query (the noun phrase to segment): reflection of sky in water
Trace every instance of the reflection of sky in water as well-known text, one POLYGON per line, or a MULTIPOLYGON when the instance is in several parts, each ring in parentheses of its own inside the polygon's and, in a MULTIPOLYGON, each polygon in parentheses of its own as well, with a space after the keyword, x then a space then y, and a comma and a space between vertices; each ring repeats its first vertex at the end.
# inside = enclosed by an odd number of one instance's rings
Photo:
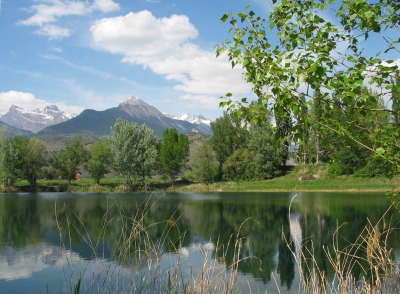
POLYGON ((5 280, 12 280, 31 277, 32 273, 37 272, 49 267, 54 266, 60 267, 62 265, 61 258, 61 252, 59 248, 51 245, 46 245, 44 242, 34 246, 28 246, 24 248, 14 249, 7 245, 0 255, 0 279, 5 280))
MULTIPOLYGON (((140 266, 142 274, 135 274, 137 265, 135 262, 120 266, 108 259, 86 260, 82 259, 78 253, 61 250, 58 246, 41 243, 34 246, 29 246, 25 248, 15 249, 9 246, 5 247, 0 256, 0 285, 1 293, 45 293, 48 286, 50 293, 71 292, 79 276, 82 275, 82 281, 83 289, 88 290, 92 293, 98 293, 99 285, 106 286, 123 291, 129 290, 129 284, 133 281, 139 283, 146 282, 146 278, 142 279, 155 270, 155 264, 150 265, 151 271, 147 265, 140 266)), ((233 278, 231 270, 225 271, 225 264, 213 258, 216 246, 212 241, 200 243, 195 243, 188 246, 179 248, 176 253, 165 253, 160 260, 159 269, 164 276, 160 279, 166 281, 167 272, 172 273, 178 257, 180 268, 179 277, 185 279, 192 278, 191 286, 199 285, 202 274, 202 270, 206 269, 211 276, 223 277, 226 282, 233 278)), ((248 293, 250 283, 252 291, 268 292, 272 293, 276 291, 276 285, 270 283, 266 285, 259 283, 250 275, 245 275, 238 273, 236 284, 242 293, 248 293)), ((217 283, 218 279, 212 278, 212 283, 217 283)), ((275 277, 279 280, 279 274, 275 272, 275 277)), ((280 289, 282 293, 288 293, 284 289, 280 289)))
MULTIPOLYGON (((1 213, 3 228, 9 228, 14 225, 13 230, 5 229, 3 239, 6 244, 0 244, 0 293, 46 293, 46 282, 50 293, 71 293, 79 275, 83 276, 84 290, 101 288, 105 286, 118 287, 116 293, 128 290, 132 282, 147 283, 151 274, 158 270, 161 278, 165 283, 167 274, 172 271, 179 257, 179 278, 194 278, 194 283, 199 283, 204 265, 211 270, 213 275, 223 275, 226 284, 230 282, 231 270, 221 273, 230 262, 229 257, 220 261, 221 254, 214 258, 215 248, 219 242, 225 245, 229 242, 229 236, 236 237, 236 228, 248 215, 253 216, 256 222, 244 223, 240 238, 247 238, 243 243, 243 251, 245 256, 255 255, 261 258, 263 272, 261 274, 257 261, 240 266, 236 284, 240 293, 255 293, 278 293, 297 293, 299 282, 299 273, 288 261, 290 256, 282 238, 282 230, 285 229, 285 238, 295 240, 293 248, 298 254, 303 238, 307 239, 319 233, 321 238, 326 236, 325 245, 332 244, 330 235, 336 228, 335 220, 339 212, 357 225, 364 222, 366 215, 370 216, 369 210, 363 209, 359 213, 353 203, 348 203, 346 210, 342 210, 342 202, 348 199, 335 194, 328 203, 325 195, 301 193, 294 198, 292 204, 292 212, 288 218, 288 208, 293 195, 289 193, 275 194, 268 198, 263 194, 248 194, 234 193, 227 196, 220 193, 172 193, 162 197, 149 213, 150 220, 167 219, 175 210, 184 215, 175 223, 187 236, 177 243, 167 244, 163 250, 150 253, 153 263, 139 262, 134 259, 118 264, 110 260, 110 256, 117 246, 112 240, 112 234, 100 242, 97 254, 102 257, 95 260, 90 260, 94 251, 86 244, 72 244, 71 251, 64 252, 60 247, 60 235, 54 225, 54 200, 51 193, 34 197, 30 195, 6 197, 0 196, 1 207, 11 207, 1 213), (180 242, 185 245, 174 252, 180 242), (31 241, 38 244, 24 246, 31 241), (159 257, 158 269, 154 262, 159 257), (336 211, 335 218, 329 214, 336 211), (31 230, 33 237, 28 239, 31 230), (265 275, 272 279, 264 279, 265 275), (286 268, 294 270, 289 272, 286 268)), ((65 201, 79 217, 96 229, 97 219, 101 219, 106 207, 100 200, 105 199, 103 195, 84 194, 69 198, 65 195, 60 195, 57 207, 61 210, 65 201)), ((128 210, 132 202, 139 203, 145 199, 141 196, 123 194, 118 199, 128 210)), ((159 234, 170 229, 162 224, 150 230, 154 242, 158 242, 159 234)), ((347 239, 352 236, 354 228, 344 231, 347 239)), ((176 236, 171 228, 172 234, 167 236, 175 240, 176 236)), ((119 225, 109 227, 118 231, 119 225)), ((80 236, 76 234, 74 240, 80 240, 80 236)), ((378 205, 368 205, 375 209, 378 205)), ((66 227, 65 218, 62 226, 66 227)), ((96 289, 89 293, 97 293, 96 289)), ((366 200, 362 197, 362 204, 366 200)))

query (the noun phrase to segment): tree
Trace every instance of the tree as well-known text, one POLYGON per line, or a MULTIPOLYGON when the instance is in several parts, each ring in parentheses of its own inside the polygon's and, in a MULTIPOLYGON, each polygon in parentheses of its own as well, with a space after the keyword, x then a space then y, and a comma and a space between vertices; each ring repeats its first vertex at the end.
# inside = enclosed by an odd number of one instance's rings
POLYGON ((200 146, 195 150, 193 158, 191 163, 193 168, 193 171, 195 178, 202 182, 207 184, 211 183, 215 180, 218 173, 218 167, 219 165, 209 140, 207 140, 200 146))
POLYGON ((169 176, 173 188, 177 176, 180 172, 182 168, 184 163, 188 161, 190 151, 189 148, 189 140, 187 135, 183 134, 178 135, 178 131, 174 128, 164 130, 159 152, 160 154, 160 161, 162 168, 163 173, 169 176))
POLYGON ((96 141, 91 147, 89 153, 89 158, 85 167, 90 174, 92 178, 94 178, 97 184, 100 184, 100 180, 104 175, 110 171, 111 161, 111 148, 107 142, 100 141, 96 141))
POLYGON ((56 156, 55 163, 56 168, 60 171, 62 177, 68 181, 68 193, 70 190, 71 180, 75 179, 76 175, 79 171, 80 165, 84 163, 86 156, 83 147, 83 140, 82 136, 78 136, 70 144, 68 140, 64 142, 64 149, 56 156))
POLYGON ((22 176, 22 170, 28 148, 28 139, 22 135, 18 135, 8 140, 4 141, 3 166, 5 173, 6 184, 12 186, 17 178, 22 176))
POLYGON ((145 125, 140 126, 135 123, 130 123, 126 120, 118 119, 111 130, 110 145, 114 169, 120 175, 126 176, 129 180, 133 176, 139 176, 146 190, 147 188, 145 177, 150 175, 154 171, 157 161, 157 148, 156 150, 157 141, 153 131, 145 125))
POLYGON ((45 143, 36 138, 31 138, 28 143, 28 147, 25 154, 22 165, 22 176, 29 181, 30 185, 30 192, 36 192, 37 188, 36 182, 39 174, 40 174, 42 164, 44 160, 44 156, 46 151, 46 147, 45 143))
POLYGON ((237 116, 224 112, 224 115, 221 117, 216 119, 216 121, 211 123, 211 130, 213 134, 210 140, 211 145, 215 153, 216 158, 219 163, 219 170, 218 177, 220 181, 222 178, 222 167, 225 162, 237 149, 245 147, 248 136, 247 123, 241 118, 237 116))
POLYGON ((259 124, 251 126, 248 147, 250 154, 251 162, 250 160, 249 168, 251 172, 251 179, 261 180, 270 179, 275 177, 280 174, 281 169, 280 168, 282 162, 287 156, 287 148, 278 142, 275 142, 272 128, 269 122, 262 122, 259 124))
POLYGON ((395 167, 400 167, 400 157, 397 150, 400 134, 390 125, 369 129, 374 135, 374 140, 362 141, 366 138, 350 128, 356 123, 348 118, 345 124, 336 122, 332 118, 332 109, 334 105, 344 105, 364 117, 384 112, 391 112, 391 109, 370 107, 376 98, 362 92, 363 85, 368 84, 378 89, 381 98, 390 93, 393 86, 392 78, 399 75, 399 68, 392 58, 397 56, 399 49, 398 37, 392 33, 399 29, 398 15, 400 7, 400 2, 388 0, 376 1, 352 1, 344 0, 340 2, 317 0, 282 1, 273 0, 273 9, 266 20, 248 9, 235 15, 231 13, 222 17, 223 22, 229 21, 231 38, 216 48, 217 56, 226 52, 233 66, 242 66, 245 80, 253 84, 253 91, 260 103, 248 104, 245 98, 240 102, 233 101, 231 92, 226 95, 227 101, 222 102, 220 106, 228 106, 228 110, 251 120, 267 110, 271 111, 278 120, 275 133, 279 136, 298 142, 304 140, 304 129, 300 126, 312 122, 314 117, 303 116, 291 125, 280 123, 282 119, 287 120, 298 115, 304 104, 303 94, 307 100, 319 99, 322 119, 316 122, 320 128, 331 131, 338 141, 347 138, 359 146, 390 162, 395 167), (288 127, 288 132, 282 132, 281 126, 288 127), (320 98, 315 94, 320 92, 320 98), (329 16, 324 20, 323 15, 329 16))
POLYGON ((8 143, 8 137, 6 132, 6 128, 5 126, 1 128, 0 129, 0 179, 3 180, 6 176, 5 165, 5 161, 6 151, 8 143))
POLYGON ((222 167, 223 175, 223 180, 236 180, 234 181, 243 180, 247 180, 251 179, 251 174, 250 165, 251 161, 250 154, 248 148, 239 148, 234 151, 232 155, 227 158, 222 167))

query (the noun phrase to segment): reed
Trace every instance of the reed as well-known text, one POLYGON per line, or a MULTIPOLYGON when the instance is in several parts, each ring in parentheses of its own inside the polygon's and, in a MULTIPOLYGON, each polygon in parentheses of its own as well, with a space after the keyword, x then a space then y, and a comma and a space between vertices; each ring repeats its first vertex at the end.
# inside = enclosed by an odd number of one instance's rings
POLYGON ((228 244, 203 245, 197 243, 197 249, 204 259, 200 267, 194 266, 188 258, 182 243, 186 232, 180 230, 177 224, 182 216, 177 211, 167 220, 159 222, 147 222, 148 214, 154 207, 154 202, 150 201, 153 195, 140 204, 134 215, 127 215, 123 208, 112 198, 108 197, 108 204, 100 225, 100 237, 96 240, 92 239, 88 229, 77 213, 70 210, 65 205, 60 208, 55 205, 56 217, 56 226, 59 232, 61 245, 63 249, 64 271, 64 293, 78 293, 82 290, 86 293, 238 293, 237 277, 239 264, 244 260, 252 257, 241 257, 241 251, 246 241, 239 236, 240 227, 236 236, 232 236, 228 244), (83 262, 79 256, 71 254, 72 242, 72 235, 78 235, 93 251, 91 261, 83 262), (112 230, 113 240, 113 259, 107 260, 101 254, 101 249, 106 236, 110 237, 108 230, 112 230), (230 246, 234 247, 234 255, 232 263, 228 266, 220 260, 226 260, 230 246), (171 238, 170 230, 177 230, 179 234, 176 238, 171 238), (154 232, 162 228, 156 241, 153 237, 154 232), (116 216, 110 217, 110 210, 118 210, 116 216), (64 225, 61 224, 60 218, 64 218, 64 225))
POLYGON ((369 220, 363 231, 359 233, 358 237, 355 242, 349 244, 343 248, 339 248, 338 241, 340 234, 340 227, 337 223, 337 229, 333 238, 333 250, 331 251, 325 247, 324 251, 334 271, 334 276, 328 278, 325 272, 321 270, 316 260, 314 252, 314 245, 311 240, 300 240, 295 236, 298 236, 295 226, 291 225, 292 235, 294 239, 296 250, 293 250, 287 239, 286 241, 297 263, 300 277, 299 293, 332 294, 349 294, 396 293, 400 293, 400 268, 399 263, 393 255, 391 249, 388 245, 388 239, 392 231, 396 229, 396 226, 392 227, 385 220, 385 216, 391 208, 391 206, 376 224, 372 224, 369 220), (353 271, 355 267, 361 267, 362 275, 358 277, 354 276, 353 271))

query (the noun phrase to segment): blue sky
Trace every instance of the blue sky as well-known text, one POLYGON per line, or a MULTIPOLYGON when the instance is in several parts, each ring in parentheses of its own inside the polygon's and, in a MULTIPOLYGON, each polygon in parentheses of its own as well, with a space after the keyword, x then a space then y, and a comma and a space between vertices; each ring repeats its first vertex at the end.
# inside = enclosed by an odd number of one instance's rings
MULTIPOLYGON (((250 94, 251 86, 242 81, 240 68, 232 69, 226 58, 215 58, 214 46, 223 42, 228 36, 228 25, 221 23, 220 19, 223 14, 231 11, 238 12, 251 3, 246 0, 50 0, 1 0, 0 26, 0 113, 6 113, 12 104, 29 109, 55 104, 63 110, 77 114, 85 108, 102 110, 116 106, 132 96, 136 96, 163 112, 174 114, 186 112, 214 119, 221 115, 222 111, 218 106, 221 95, 231 92, 240 97, 250 94)), ((252 1, 252 8, 262 14, 268 9, 262 2, 252 1)))

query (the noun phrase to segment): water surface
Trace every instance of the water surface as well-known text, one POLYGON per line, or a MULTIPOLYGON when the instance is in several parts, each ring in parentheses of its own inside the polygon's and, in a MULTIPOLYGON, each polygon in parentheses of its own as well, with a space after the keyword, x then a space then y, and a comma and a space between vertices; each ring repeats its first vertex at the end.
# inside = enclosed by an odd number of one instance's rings
MULTIPOLYGON (((332 249, 334 233, 340 228, 337 244, 342 247, 355 242, 367 223, 377 224, 384 214, 381 230, 397 224, 400 219, 398 211, 392 210, 385 214, 389 206, 383 194, 371 193, 268 193, 173 193, 161 194, 139 193, 112 193, 108 194, 84 193, 55 193, 23 194, 0 194, 0 293, 46 293, 69 293, 81 275, 83 288, 88 287, 95 277, 100 281, 91 292, 98 293, 105 284, 107 274, 101 271, 105 268, 118 274, 118 280, 109 281, 115 289, 127 290, 132 282, 133 268, 148 267, 140 264, 136 254, 121 246, 121 236, 129 236, 133 224, 140 219, 140 227, 146 229, 136 246, 147 249, 150 241, 161 258, 160 267, 169 268, 179 255, 181 259, 181 278, 198 274, 205 260, 219 268, 228 267, 234 261, 235 243, 240 247, 239 258, 243 259, 238 268, 237 283, 245 294, 251 286, 253 292, 277 292, 274 276, 282 293, 297 293, 299 280, 298 268, 293 256, 299 249, 299 245, 311 247, 321 270, 331 277, 334 273, 323 249, 332 249), (122 260, 115 256, 126 257, 122 260)), ((389 237, 389 246, 393 248, 393 254, 400 254, 400 235, 396 231, 389 237)), ((354 268, 354 276, 362 275, 360 268, 354 268)))

